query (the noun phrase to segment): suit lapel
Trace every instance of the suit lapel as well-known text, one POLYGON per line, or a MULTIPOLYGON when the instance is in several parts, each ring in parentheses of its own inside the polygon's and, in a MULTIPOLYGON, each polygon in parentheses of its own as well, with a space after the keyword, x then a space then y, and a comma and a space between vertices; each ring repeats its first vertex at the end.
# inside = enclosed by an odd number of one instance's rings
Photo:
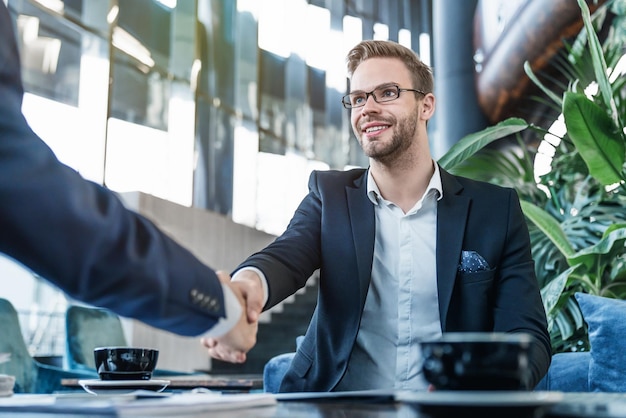
POLYGON ((437 235, 436 256, 437 278, 439 301, 439 307, 442 330, 446 330, 447 314, 454 286, 463 240, 469 207, 470 199, 461 195, 463 187, 453 176, 442 169, 441 173, 443 193, 443 198, 439 201, 437 209, 437 235))
POLYGON ((372 267, 375 236, 375 219, 373 206, 367 195, 367 169, 361 177, 357 178, 353 187, 346 187, 346 193, 353 240, 357 261, 359 286, 361 306, 365 300, 370 282, 372 267))

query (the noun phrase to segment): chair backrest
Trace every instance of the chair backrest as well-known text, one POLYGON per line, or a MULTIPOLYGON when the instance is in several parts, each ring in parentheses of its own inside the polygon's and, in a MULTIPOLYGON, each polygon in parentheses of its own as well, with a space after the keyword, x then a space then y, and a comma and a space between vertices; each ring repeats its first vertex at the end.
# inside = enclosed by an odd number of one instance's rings
POLYGON ((16 378, 14 390, 15 393, 30 393, 34 391, 37 383, 37 378, 38 370, 35 362, 28 350, 24 340, 17 312, 11 302, 0 297, 0 353, 10 353, 10 360, 0 364, 0 373, 14 376, 16 378))
POLYGON ((105 309, 75 305, 70 305, 66 312, 66 358, 68 369, 84 369, 95 370, 95 363, 93 351, 95 347, 110 346, 127 346, 127 341, 123 329, 121 320, 117 314, 105 309))

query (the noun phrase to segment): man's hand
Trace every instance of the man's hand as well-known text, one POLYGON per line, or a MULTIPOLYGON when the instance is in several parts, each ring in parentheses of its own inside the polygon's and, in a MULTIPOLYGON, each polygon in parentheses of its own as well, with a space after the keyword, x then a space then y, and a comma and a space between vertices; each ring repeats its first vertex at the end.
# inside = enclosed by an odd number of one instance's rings
POLYGON ((229 275, 223 272, 217 272, 218 277, 222 283, 230 288, 237 297, 244 311, 235 327, 226 334, 217 338, 204 338, 200 341, 208 350, 209 355, 216 359, 236 363, 245 362, 247 353, 256 343, 259 316, 263 307, 264 297, 260 279, 256 274, 251 272, 238 276, 237 280, 231 281, 229 275))

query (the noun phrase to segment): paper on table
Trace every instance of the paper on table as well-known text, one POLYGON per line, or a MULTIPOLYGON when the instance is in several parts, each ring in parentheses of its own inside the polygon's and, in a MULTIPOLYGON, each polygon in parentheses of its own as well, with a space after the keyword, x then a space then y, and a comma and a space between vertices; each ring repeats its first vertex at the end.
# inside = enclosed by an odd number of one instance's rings
POLYGON ((57 396, 46 394, 18 394, 4 398, 0 398, 0 414, 10 412, 62 413, 68 414, 73 413, 83 413, 92 412, 104 415, 115 415, 115 410, 110 399, 106 398, 101 399, 92 395, 88 395, 81 397, 75 397, 70 401, 57 402, 57 396))
POLYGON ((277 403, 275 396, 271 394, 265 393, 223 394, 218 392, 210 393, 183 393, 157 399, 138 399, 134 401, 117 405, 116 409, 120 417, 131 416, 135 416, 138 414, 155 416, 164 415, 171 416, 172 413, 199 413, 211 411, 238 409, 254 407, 271 406, 277 403))
POLYGON ((19 411, 23 412, 86 413, 123 417, 132 416, 166 416, 203 413, 203 412, 271 406, 276 404, 276 399, 272 394, 262 393, 229 394, 211 393, 190 393, 172 394, 168 396, 141 396, 141 392, 137 391, 134 395, 104 396, 85 395, 81 396, 45 395, 16 395, 10 398, 0 399, 0 412, 19 411))

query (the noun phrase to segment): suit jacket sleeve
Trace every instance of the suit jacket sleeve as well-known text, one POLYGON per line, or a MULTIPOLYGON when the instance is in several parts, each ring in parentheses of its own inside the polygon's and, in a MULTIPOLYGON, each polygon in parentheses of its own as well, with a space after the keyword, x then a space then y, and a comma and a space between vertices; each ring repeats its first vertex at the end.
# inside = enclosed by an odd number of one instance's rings
MULTIPOLYGON (((314 171, 309 178, 309 192, 300 203, 286 229, 276 240, 262 250, 248 257, 235 271, 245 267, 254 267, 260 269, 264 274, 267 280, 269 294, 265 309, 271 308, 303 287, 316 270, 323 267, 322 244, 322 237, 323 233, 322 214, 323 199, 318 182, 319 176, 314 171)), ((346 241, 342 231, 337 233, 337 243, 346 241)), ((340 181, 334 175, 331 179, 340 181)))
POLYGON ((72 169, 60 163, 51 151, 29 127, 21 112, 23 89, 21 82, 18 52, 13 32, 13 25, 6 6, 0 3, 0 251, 25 265, 75 298, 94 305, 108 308, 121 315, 135 318, 157 327, 184 335, 198 335, 208 330, 225 314, 222 289, 214 271, 200 262, 188 251, 158 230, 148 219, 126 209, 112 191, 84 179, 72 169))
POLYGON ((267 280, 269 293, 265 309, 269 309, 294 293, 305 285, 307 281, 320 266, 321 259, 320 246, 321 202, 319 195, 313 190, 303 199, 283 234, 261 251, 252 255, 236 268, 234 272, 245 267, 255 267, 263 272, 267 280))

